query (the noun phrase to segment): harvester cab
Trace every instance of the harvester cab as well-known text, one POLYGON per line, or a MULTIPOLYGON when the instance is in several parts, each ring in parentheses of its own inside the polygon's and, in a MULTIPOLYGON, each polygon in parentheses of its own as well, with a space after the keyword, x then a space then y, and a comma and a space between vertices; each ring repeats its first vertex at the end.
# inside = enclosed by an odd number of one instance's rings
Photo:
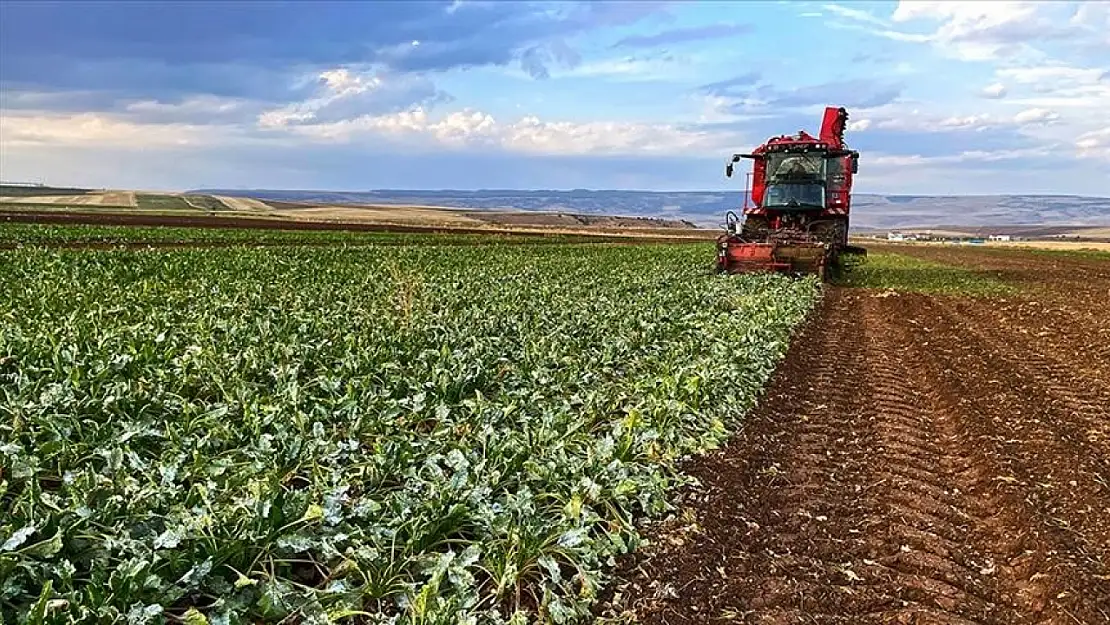
POLYGON ((849 115, 844 108, 826 107, 820 136, 814 137, 804 131, 772 138, 748 154, 734 154, 726 163, 726 177, 732 177, 735 164, 743 158, 753 160, 749 189, 745 193, 744 218, 742 223, 731 210, 726 216, 726 232, 717 240, 717 271, 733 273, 748 271, 775 271, 793 273, 815 273, 824 278, 827 267, 835 263, 845 250, 863 252, 848 246, 848 223, 850 210, 852 178, 858 171, 858 153, 847 148, 842 139, 849 115))

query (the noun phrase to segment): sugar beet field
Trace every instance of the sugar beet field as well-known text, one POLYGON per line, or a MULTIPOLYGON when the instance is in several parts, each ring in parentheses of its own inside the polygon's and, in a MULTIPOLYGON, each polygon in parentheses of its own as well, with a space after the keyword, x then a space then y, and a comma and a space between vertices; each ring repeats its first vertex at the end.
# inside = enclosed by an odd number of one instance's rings
POLYGON ((816 283, 764 277, 725 279, 708 275, 705 245, 392 246, 370 247, 101 251, 24 248, 0 253, 0 393, 0 602, 5 622, 302 622, 477 623, 574 622, 588 615, 617 558, 638 545, 637 520, 665 512, 667 489, 685 479, 674 469, 678 458, 722 443, 787 348, 789 334, 817 299, 816 283))
POLYGON ((344 233, 273 233, 0 225, 0 502, 0 623, 24 625, 90 623, 235 625, 753 624, 1089 625, 1110 621, 1110 254, 868 244, 869 256, 827 284, 774 276, 712 276, 712 245, 344 233))

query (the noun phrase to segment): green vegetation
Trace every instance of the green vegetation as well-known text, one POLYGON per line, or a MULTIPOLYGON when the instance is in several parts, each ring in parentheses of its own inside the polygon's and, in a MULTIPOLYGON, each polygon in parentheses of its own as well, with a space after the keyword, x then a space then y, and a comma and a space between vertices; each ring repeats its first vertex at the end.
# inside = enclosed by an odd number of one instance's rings
POLYGON ((51 196, 60 195, 82 195, 90 193, 90 189, 72 188, 46 187, 34 187, 11 185, 0 185, 0 196, 17 197, 51 196))
POLYGON ((84 213, 116 213, 129 210, 131 206, 108 206, 93 204, 54 204, 39 202, 0 202, 0 219, 5 211, 20 213, 70 213, 76 211, 84 213))
POLYGON ((7 223, 0 222, 0 245, 33 246, 46 246, 62 244, 116 245, 167 244, 224 244, 357 245, 400 245, 433 244, 441 245, 520 244, 597 242, 614 241, 613 237, 556 234, 537 236, 492 233, 482 234, 361 232, 338 230, 289 230, 246 228, 201 228, 197 227, 66 225, 7 223))
POLYGON ((201 210, 214 211, 226 211, 231 209, 221 201, 214 197, 206 195, 187 195, 182 197, 193 207, 201 210))
POLYGON ((988 272, 928 261, 905 255, 885 252, 871 252, 865 257, 849 256, 835 283, 843 286, 906 291, 990 296, 1012 293, 1015 287, 998 279, 988 272))
POLYGON ((1110 261, 1110 250, 1092 249, 1050 249, 1029 247, 1027 248, 1017 248, 1002 250, 998 250, 1008 253, 1032 254, 1032 255, 1082 260, 1105 261, 1110 261))
POLYGON ((137 208, 141 209, 158 210, 198 210, 188 203, 183 196, 169 195, 141 194, 135 194, 137 208))
POLYGON ((818 293, 817 282, 764 275, 714 276, 704 246, 493 245, 481 246, 413 246, 241 248, 161 251, 21 249, 0 251, 0 281, 21 287, 0 290, 0 619, 12 623, 398 623, 493 623, 582 622, 617 556, 638 546, 637 519, 663 513, 680 457, 717 445, 750 407, 818 293))

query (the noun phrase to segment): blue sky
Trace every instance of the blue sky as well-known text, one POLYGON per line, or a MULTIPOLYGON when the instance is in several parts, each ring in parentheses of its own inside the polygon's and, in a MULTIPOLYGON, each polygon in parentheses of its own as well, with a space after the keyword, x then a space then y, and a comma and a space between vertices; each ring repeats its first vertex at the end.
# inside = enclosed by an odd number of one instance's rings
POLYGON ((723 177, 723 161, 732 152, 749 150, 771 135, 816 130, 825 104, 850 109, 849 144, 862 152, 858 191, 894 193, 1056 193, 1110 196, 1110 2, 635 2, 485 2, 474 0, 363 2, 26 2, 0 2, 0 179, 127 188, 550 188, 725 189, 736 184, 723 177))

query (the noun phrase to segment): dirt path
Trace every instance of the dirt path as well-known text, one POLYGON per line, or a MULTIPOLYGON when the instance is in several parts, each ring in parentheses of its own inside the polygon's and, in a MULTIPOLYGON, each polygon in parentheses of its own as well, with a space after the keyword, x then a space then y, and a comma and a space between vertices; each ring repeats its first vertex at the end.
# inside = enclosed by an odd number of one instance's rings
MULTIPOLYGON (((943 624, 1110 623, 1110 376, 1104 376, 1107 351, 1092 344, 1101 339, 1075 339, 1077 327, 1051 332, 1038 329, 1037 316, 1012 312, 1032 305, 1026 297, 1004 301, 833 289, 778 371, 760 407, 726 448, 694 461, 688 469, 703 484, 685 494, 683 512, 650 536, 656 544, 624 566, 617 609, 636 614, 640 623, 938 623, 943 624)), ((1076 315, 1079 332, 1089 329, 1090 316, 1076 315)), ((1057 307, 1043 305, 1058 316, 1068 316, 1057 307)))

